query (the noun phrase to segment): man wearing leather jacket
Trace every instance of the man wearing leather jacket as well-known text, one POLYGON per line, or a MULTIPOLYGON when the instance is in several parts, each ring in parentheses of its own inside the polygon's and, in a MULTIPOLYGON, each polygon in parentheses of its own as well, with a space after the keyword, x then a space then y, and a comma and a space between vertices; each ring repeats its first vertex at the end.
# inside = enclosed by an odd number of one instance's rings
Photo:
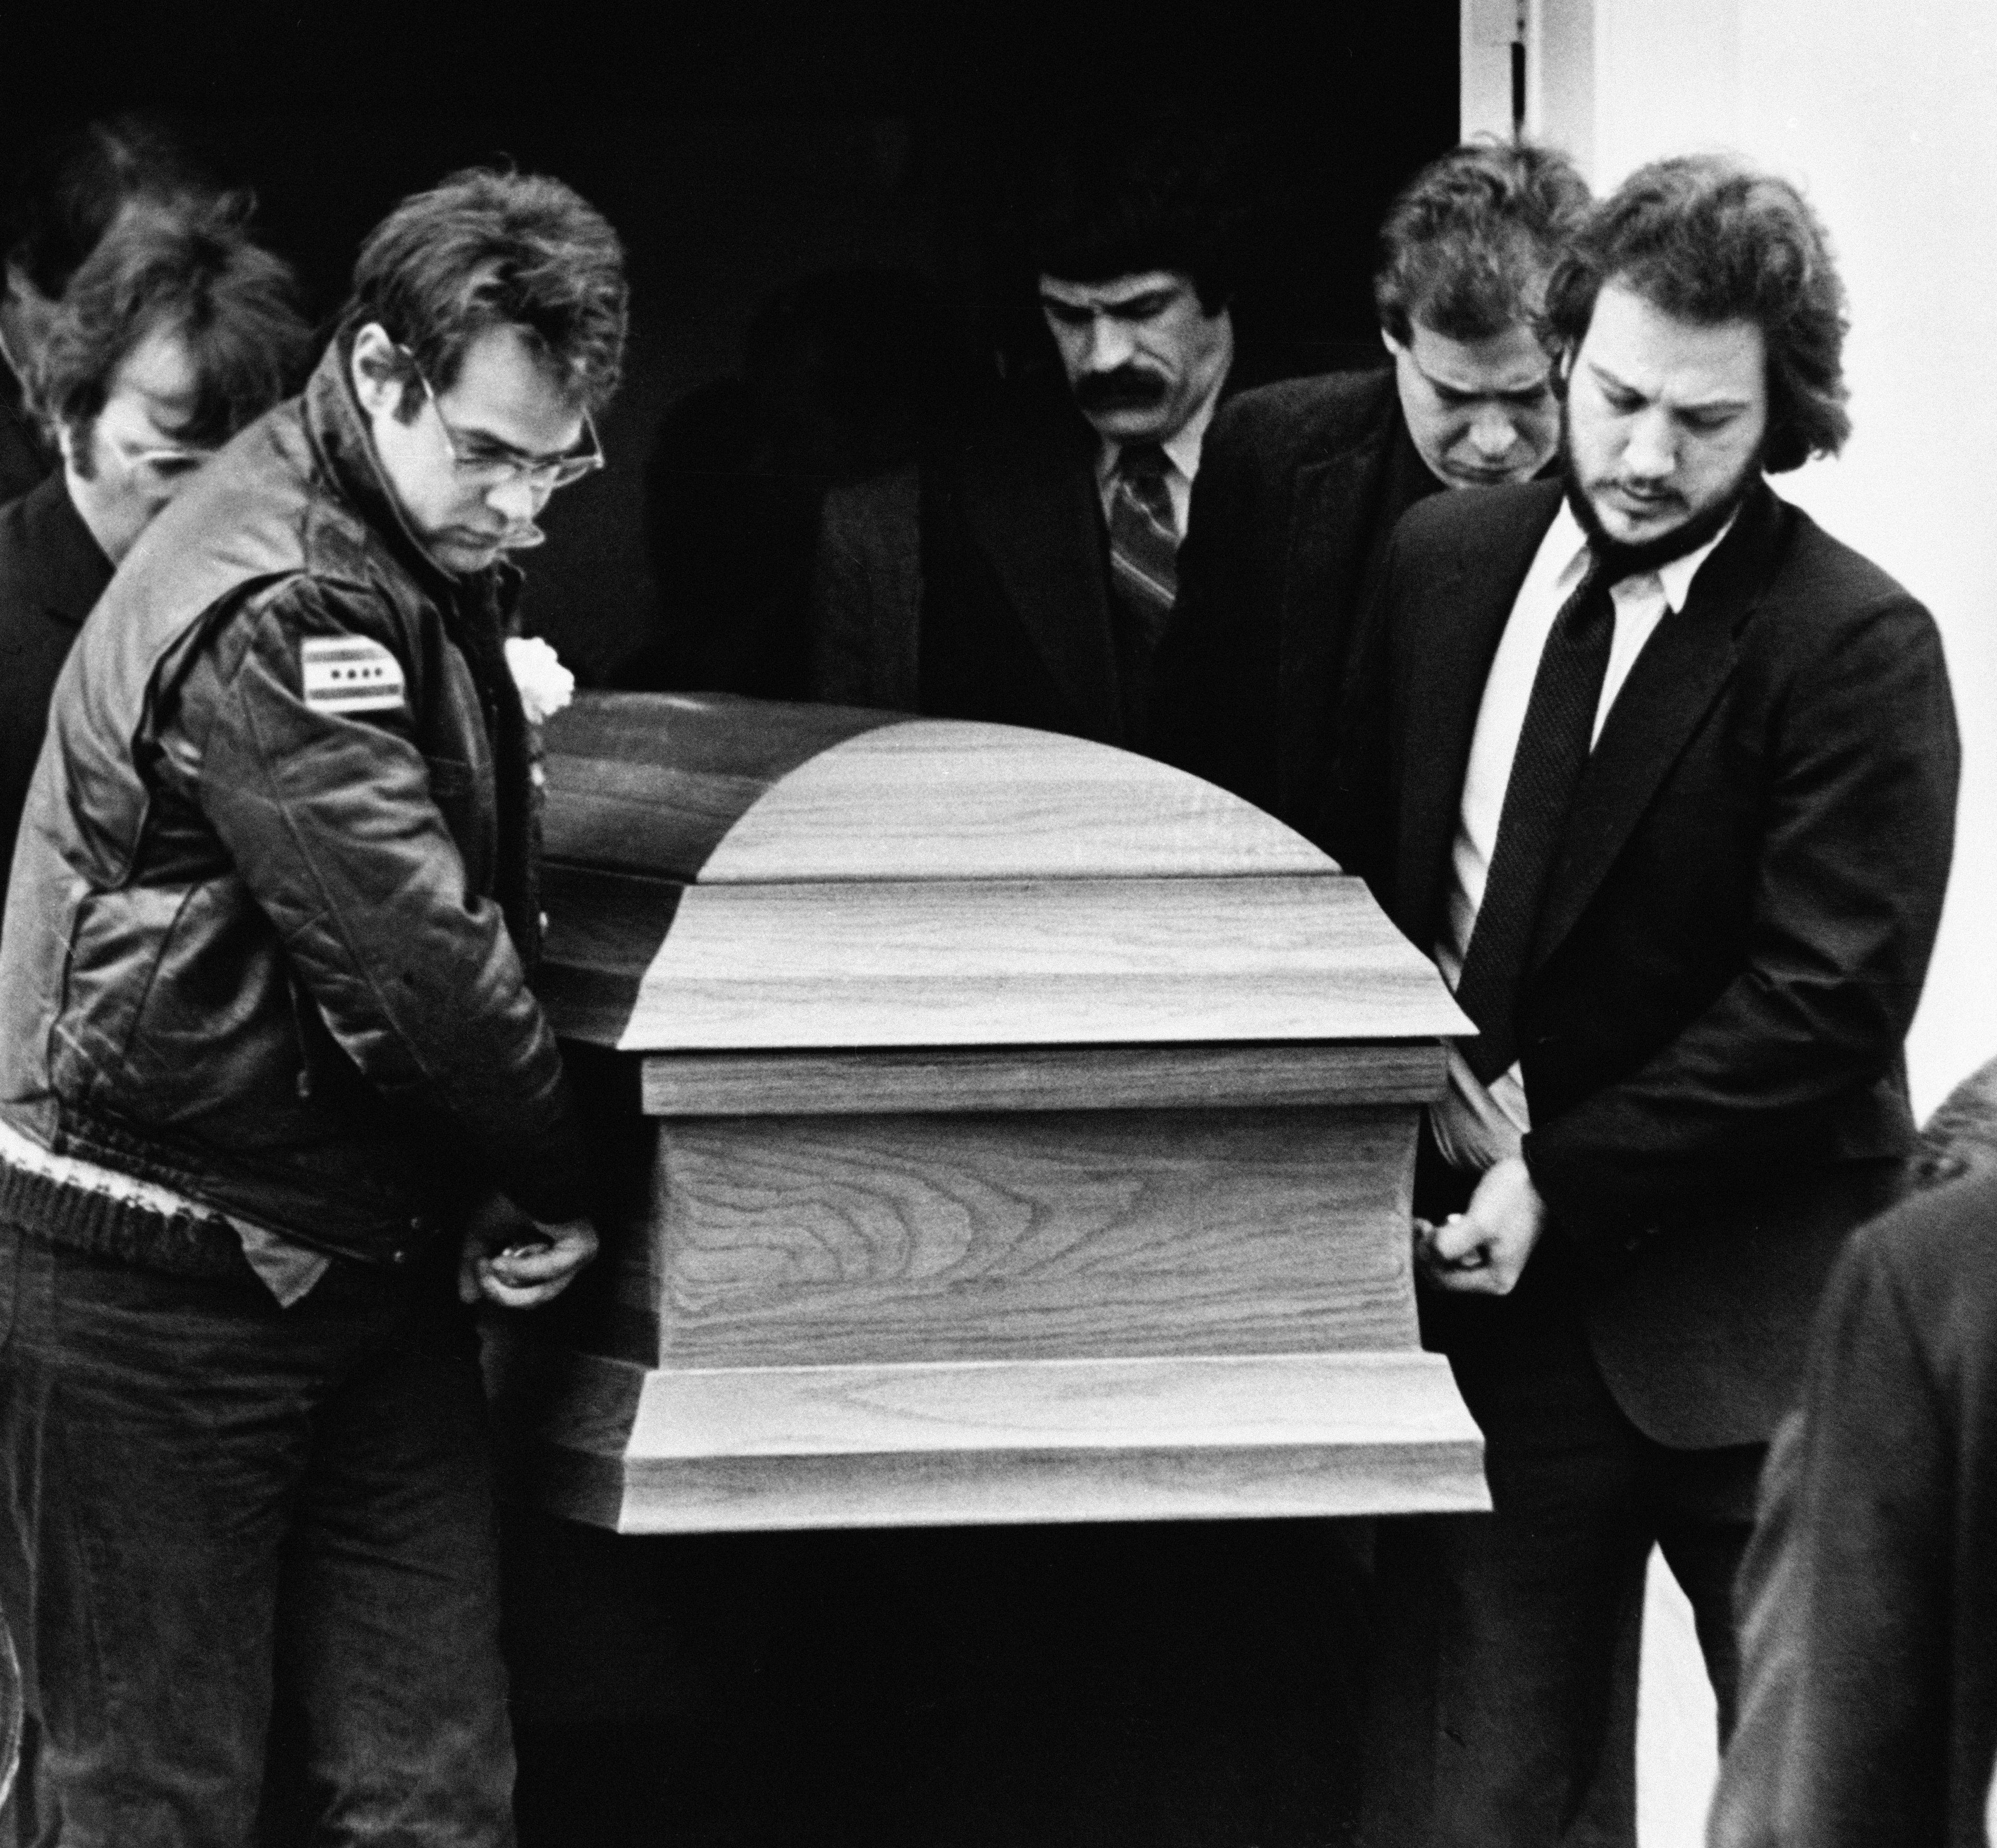
POLYGON ((248 1839, 274 1698, 302 1716, 307 1791, 325 1833, 440 1844, 509 1843, 512 1766, 497 1635, 494 1519, 470 1302, 528 1308, 556 1295, 595 1251, 588 1173, 558 1050, 528 983, 539 940, 527 725, 502 652, 519 576, 505 553, 535 542, 547 496, 601 462, 592 419, 616 385, 626 319, 621 250, 611 227, 564 185, 543 178, 470 171, 402 202, 364 243, 345 320, 305 389, 236 437, 141 537, 84 629, 60 681, 28 800, 0 946, 0 1587, 40 1735, 30 1794, 39 1839, 138 1846, 248 1839))

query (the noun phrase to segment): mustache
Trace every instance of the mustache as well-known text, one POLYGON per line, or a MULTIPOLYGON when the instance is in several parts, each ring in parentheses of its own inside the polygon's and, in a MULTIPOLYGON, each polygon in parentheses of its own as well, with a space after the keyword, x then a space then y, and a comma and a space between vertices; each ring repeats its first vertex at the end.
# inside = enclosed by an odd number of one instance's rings
POLYGON ((1102 373, 1087 374, 1075 382, 1073 390, 1078 403, 1085 412, 1151 409, 1163 402, 1168 395, 1168 383, 1154 374, 1126 365, 1102 373))

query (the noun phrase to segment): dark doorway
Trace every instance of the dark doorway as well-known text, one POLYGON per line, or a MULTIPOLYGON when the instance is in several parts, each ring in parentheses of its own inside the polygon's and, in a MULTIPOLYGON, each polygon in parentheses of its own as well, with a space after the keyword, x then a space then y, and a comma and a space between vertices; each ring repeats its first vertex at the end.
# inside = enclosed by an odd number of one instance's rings
POLYGON ((1456 134, 1457 21, 1454 0, 1292 10, 1078 5, 1064 8, 787 7, 765 0, 651 9, 549 5, 533 13, 452 6, 178 6, 153 12, 93 5, 43 10, 9 33, 8 109, 0 112, 0 180, 43 134, 81 116, 133 107, 164 112, 224 180, 254 188, 265 236, 299 267, 316 314, 336 310, 357 240, 398 198, 464 164, 502 157, 569 180, 616 224, 629 248, 635 318, 626 384, 602 431, 612 466, 559 504, 530 577, 529 615, 590 682, 606 680, 642 642, 651 595, 643 529, 644 456, 662 412, 693 389, 736 371, 749 319, 778 290, 816 272, 871 267, 918 271, 986 344, 1036 339, 1027 287, 993 235, 1019 164, 1045 135, 1102 113, 1171 107, 1219 122, 1240 141, 1256 230, 1238 318, 1285 372, 1320 370, 1378 357, 1368 291, 1373 230, 1394 188, 1456 134))

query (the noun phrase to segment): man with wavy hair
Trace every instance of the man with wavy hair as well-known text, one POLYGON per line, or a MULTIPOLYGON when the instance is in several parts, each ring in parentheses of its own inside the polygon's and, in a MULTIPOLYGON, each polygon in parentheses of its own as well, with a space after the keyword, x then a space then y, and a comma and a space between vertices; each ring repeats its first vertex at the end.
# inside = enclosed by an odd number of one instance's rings
POLYGON ((590 1178, 559 1053, 526 979, 537 949, 526 724, 502 651, 519 577, 506 554, 535 542, 548 495, 601 462, 592 421, 618 382, 627 311, 620 244, 602 217, 555 180, 474 171, 403 202, 363 244, 345 319, 304 391, 240 433, 140 536, 83 630, 57 686, 22 828, 0 960, 0 1572, 42 1733, 35 1799, 43 1839, 236 1843, 250 1836, 274 1695, 281 1688, 303 1717, 306 1788, 329 1837, 488 1844, 509 1842, 512 1760, 499 1654, 491 1487, 469 1302, 530 1307, 558 1293, 594 1251, 590 1178))
POLYGON ((131 204, 78 270, 46 329, 36 395, 62 458, 62 467, 0 512, 0 656, 9 665, 0 681, 0 895, 55 680, 81 624, 145 525, 185 487, 220 444, 294 388, 306 356, 310 333, 294 305, 289 267, 250 240, 238 203, 131 204))
POLYGON ((91 120, 67 130, 33 152, 0 213, 0 240, 5 247, 0 267, 0 502, 9 502, 43 481, 58 457, 27 402, 50 329, 70 281, 126 208, 140 203, 155 207, 198 207, 219 192, 162 125, 140 114, 91 120))
POLYGON ((1893 1197, 1914 1140, 1901 1051, 1931 951, 1950 860, 1958 758, 1951 700, 1935 624, 1900 585, 1774 495, 1764 478, 1842 445, 1844 294, 1821 224, 1792 185, 1726 159, 1699 157, 1643 167, 1595 210, 1549 281, 1546 315, 1560 350, 1564 480, 1435 498, 1408 515, 1390 546, 1350 700, 1341 791, 1352 860, 1406 934, 1433 957, 1477 1031, 1456 1044, 1416 1167, 1416 1257, 1428 1340, 1446 1350, 1484 1438, 1495 1512, 1383 1536, 1383 1573, 1405 1594, 1385 1684, 1415 1701, 1382 1736, 1369 1840, 1537 1845, 1561 1839, 1609 1750, 1616 1643, 1656 1544, 1692 1601, 1724 1732, 1732 1728, 1738 1665, 1730 1601, 1768 1436, 1799 1385, 1812 1312, 1847 1233, 1893 1197))
POLYGON ((1328 839, 1326 808, 1343 671, 1364 593, 1399 517, 1417 501, 1445 490, 1529 480, 1552 460, 1559 426, 1548 355, 1535 329, 1548 271, 1589 202, 1586 184, 1564 154, 1531 144, 1469 143, 1424 167, 1399 195, 1382 225, 1374 299, 1391 367, 1278 382, 1240 394, 1215 418, 1181 564, 1178 599, 1160 656, 1148 746, 1157 755, 1232 790, 1319 840, 1328 839))

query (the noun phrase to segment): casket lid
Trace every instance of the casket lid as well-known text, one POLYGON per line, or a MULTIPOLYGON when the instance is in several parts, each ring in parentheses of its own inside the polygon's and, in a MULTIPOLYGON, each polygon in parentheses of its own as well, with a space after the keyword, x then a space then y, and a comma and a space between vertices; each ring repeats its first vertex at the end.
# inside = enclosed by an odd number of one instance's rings
POLYGON ((627 1051, 1400 1039, 1467 1030, 1431 966, 1387 922, 1363 887, 1296 833, 1229 793, 1130 752, 1018 728, 724 697, 586 695, 547 728, 545 905, 550 917, 542 989, 559 1032, 627 1051))

